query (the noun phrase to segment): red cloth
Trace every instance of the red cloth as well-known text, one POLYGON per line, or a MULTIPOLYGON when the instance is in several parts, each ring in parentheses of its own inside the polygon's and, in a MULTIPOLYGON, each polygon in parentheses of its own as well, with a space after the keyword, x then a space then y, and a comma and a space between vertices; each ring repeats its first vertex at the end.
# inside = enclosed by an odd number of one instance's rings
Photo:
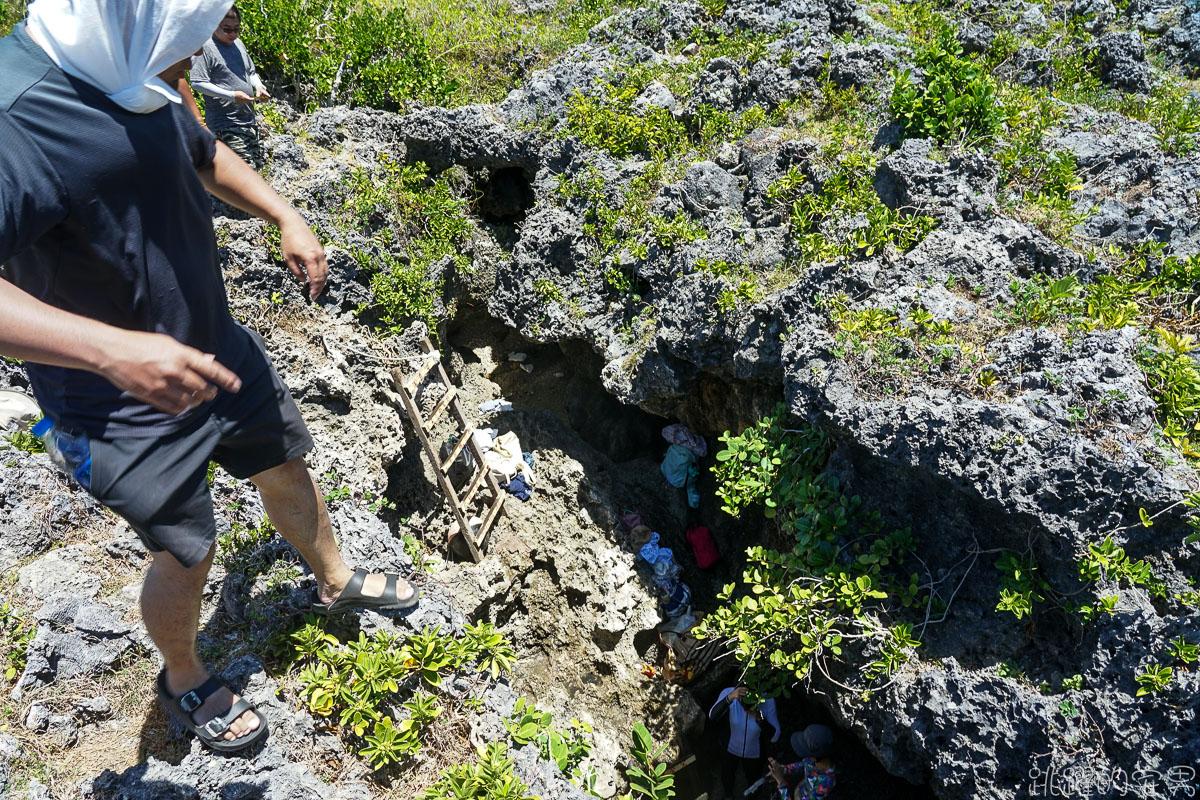
POLYGON ((696 526, 688 529, 685 534, 686 538, 690 545, 698 566, 702 569, 706 569, 717 563, 722 557, 708 528, 704 526, 696 526))

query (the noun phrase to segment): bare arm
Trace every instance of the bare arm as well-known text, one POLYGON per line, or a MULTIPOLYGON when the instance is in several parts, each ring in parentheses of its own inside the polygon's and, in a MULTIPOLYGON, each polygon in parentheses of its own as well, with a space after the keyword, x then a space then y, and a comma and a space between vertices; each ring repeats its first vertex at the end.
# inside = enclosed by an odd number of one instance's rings
POLYGON ((178 78, 176 90, 180 95, 184 104, 192 113, 201 125, 205 123, 192 92, 192 88, 186 76, 178 78))
POLYGON ((215 397, 218 387, 235 393, 242 384, 237 376, 216 361, 214 356, 184 345, 165 335, 125 330, 61 310, 43 303, 6 280, 0 280, 0 353, 32 362, 85 370, 101 375, 119 388, 167 413, 178 414, 215 397))
POLYGON ((299 213, 282 197, 271 188, 261 176, 223 143, 217 141, 215 161, 208 167, 197 171, 207 190, 220 199, 246 212, 277 226, 281 233, 281 248, 287 268, 300 281, 308 280, 311 299, 316 299, 325 289, 328 270, 323 247, 299 213))

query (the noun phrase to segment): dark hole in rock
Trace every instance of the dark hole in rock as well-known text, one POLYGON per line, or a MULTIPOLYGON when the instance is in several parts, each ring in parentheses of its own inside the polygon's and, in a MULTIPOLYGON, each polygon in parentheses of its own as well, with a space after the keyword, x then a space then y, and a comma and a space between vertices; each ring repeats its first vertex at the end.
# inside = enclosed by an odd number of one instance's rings
MULTIPOLYGON (((831 797, 868 798, 875 800, 935 800, 936 796, 928 785, 914 785, 889 773, 864 744, 852 733, 839 729, 825 708, 797 692, 789 699, 779 698, 776 702, 782 731, 778 741, 768 745, 766 753, 783 764, 798 760, 788 743, 792 733, 814 723, 833 728, 837 752, 834 762, 838 782, 831 797)), ((728 722, 709 720, 699 740, 688 743, 697 757, 697 761, 677 774, 678 797, 693 797, 707 791, 710 800, 741 798, 749 783, 739 772, 735 776, 732 796, 725 794, 722 787, 721 766, 729 735, 728 722)), ((726 686, 695 694, 696 700, 705 712, 712 708, 721 689, 734 684, 732 677, 726 686)), ((761 800, 776 797, 774 780, 769 779, 752 797, 761 800)))
POLYGON ((658 647, 659 641, 656 631, 652 630, 643 630, 634 635, 634 647, 639 656, 646 660, 652 650, 658 647))
POLYGON ((548 344, 531 342, 503 324, 481 314, 462 316, 451 325, 447 338, 458 347, 478 342, 492 342, 496 366, 489 378, 500 386, 504 397, 520 410, 545 409, 568 423, 586 443, 618 464, 647 454, 653 448, 658 456, 667 448, 660 431, 669 421, 622 403, 604 390, 599 379, 603 361, 587 344, 577 341, 548 344), (525 354, 524 361, 508 361, 513 354, 525 354))
MULTIPOLYGON (((604 361, 584 342, 536 343, 480 311, 466 311, 449 324, 445 339, 451 353, 445 360, 455 381, 470 381, 483 365, 486 376, 519 412, 549 412, 612 463, 580 457, 594 469, 647 470, 639 477, 649 488, 663 481, 655 466, 668 446, 660 432, 672 420, 620 403, 602 387, 600 376, 604 361)), ((736 520, 722 513, 714 496, 715 482, 707 467, 721 444, 716 437, 725 427, 740 429, 774 406, 780 392, 765 385, 731 385, 716 379, 698 380, 693 395, 680 401, 680 415, 708 428, 697 431, 708 437, 709 455, 701 469, 701 508, 689 511, 682 499, 668 506, 648 504, 638 509, 647 521, 680 556, 696 607, 711 611, 718 604, 716 597, 723 584, 738 580, 746 546, 768 543, 773 524, 752 512, 736 520), (701 573, 692 561, 683 530, 693 522, 710 526, 725 556, 717 566, 701 573)), ((873 796, 879 800, 923 800, 934 797, 930 789, 890 775, 853 733, 839 731, 839 797, 873 796)), ((710 800, 722 798, 720 757, 729 737, 728 723, 708 721, 703 732, 683 743, 683 751, 697 754, 696 762, 677 773, 678 798, 692 798, 707 792, 710 800)), ((835 727, 827 711, 819 704, 805 701, 798 694, 793 699, 778 701, 783 732, 772 754, 783 760, 795 760, 786 741, 792 732, 814 721, 835 727)), ((706 713, 722 689, 735 683, 739 665, 724 657, 688 688, 706 713)), ((660 663, 663 653, 657 629, 635 632, 633 647, 642 664, 660 663)), ((614 679, 614 667, 606 658, 587 662, 585 683, 601 686, 614 679)), ((512 605, 495 614, 499 625, 532 611, 512 605)), ((601 631, 591 634, 603 651, 615 646, 619 636, 601 631)), ((739 778, 733 797, 741 797, 747 783, 739 778)), ((502 427, 518 422, 501 416, 492 420, 502 427)), ((560 584, 568 602, 578 592, 560 584)), ((766 784, 755 797, 768 798, 770 786, 766 784)), ((551 561, 540 566, 550 570, 551 561)))
POLYGON ((525 213, 535 204, 535 196, 529 179, 523 167, 513 166, 490 171, 486 178, 480 181, 478 187, 480 195, 475 209, 486 222, 496 224, 516 223, 524 219, 525 213))

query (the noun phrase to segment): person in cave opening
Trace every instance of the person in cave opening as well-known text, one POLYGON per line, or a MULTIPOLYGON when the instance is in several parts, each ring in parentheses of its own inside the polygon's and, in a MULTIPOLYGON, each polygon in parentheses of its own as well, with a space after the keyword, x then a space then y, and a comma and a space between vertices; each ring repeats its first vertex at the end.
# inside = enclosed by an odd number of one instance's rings
POLYGON ((736 775, 740 769, 747 784, 751 784, 767 774, 767 759, 766 746, 762 739, 764 729, 769 732, 769 743, 777 742, 781 732, 775 701, 771 698, 756 702, 750 697, 747 687, 740 685, 723 690, 708 714, 710 719, 717 720, 728 717, 729 723, 729 740, 722 753, 721 774, 722 787, 726 797, 732 797, 736 775))
POLYGON ((834 750, 834 741, 831 729, 823 725, 813 724, 793 734, 790 740, 792 748, 800 760, 792 763, 782 765, 772 758, 768 762, 770 776, 776 782, 776 800, 819 800, 828 796, 836 784, 836 772, 832 757, 834 750))
POLYGON ((73 436, 71 475, 99 501, 127 520, 152 556, 140 599, 145 628, 164 659, 155 687, 162 706, 215 751, 242 750, 267 735, 266 717, 210 674, 195 651, 201 603, 215 551, 216 520, 207 478, 210 460, 256 485, 273 526, 304 556, 316 580, 310 609, 325 614, 356 608, 400 609, 417 604, 417 590, 396 574, 347 567, 338 548, 323 499, 304 461, 314 443, 290 394, 269 360, 261 337, 235 321, 229 310, 207 192, 276 226, 284 262, 312 301, 322 293, 329 273, 323 248, 300 214, 241 159, 197 122, 173 89, 228 8, 228 0, 145 0, 126 4, 100 0, 33 0, 26 20, 0 41, 0 308, 0 355, 23 359, 39 406, 58 436, 73 436))

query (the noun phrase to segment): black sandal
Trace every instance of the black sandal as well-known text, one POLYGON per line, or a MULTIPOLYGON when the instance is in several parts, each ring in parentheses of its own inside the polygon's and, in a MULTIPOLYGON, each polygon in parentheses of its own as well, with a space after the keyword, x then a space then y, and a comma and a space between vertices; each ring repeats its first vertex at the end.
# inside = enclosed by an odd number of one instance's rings
POLYGON ((203 744, 218 752, 237 752, 250 747, 265 737, 268 731, 268 721, 253 705, 243 698, 239 698, 226 713, 217 716, 202 725, 196 723, 191 714, 201 707, 207 698, 225 686, 217 677, 210 677, 201 685, 179 697, 173 697, 167 689, 165 681, 165 668, 158 674, 157 685, 159 701, 170 715, 179 721, 199 738, 203 744), (259 719, 259 727, 245 736, 230 740, 223 739, 231 724, 247 711, 252 711, 259 719))
POLYGON ((399 599, 398 590, 399 576, 393 573, 385 573, 386 583, 383 593, 378 596, 369 596, 362 593, 363 582, 370 573, 364 568, 358 568, 344 588, 334 600, 328 603, 322 603, 315 597, 310 609, 316 613, 325 615, 339 613, 358 608, 377 610, 399 610, 411 608, 418 603, 419 593, 415 585, 409 584, 413 594, 403 600, 399 599))

